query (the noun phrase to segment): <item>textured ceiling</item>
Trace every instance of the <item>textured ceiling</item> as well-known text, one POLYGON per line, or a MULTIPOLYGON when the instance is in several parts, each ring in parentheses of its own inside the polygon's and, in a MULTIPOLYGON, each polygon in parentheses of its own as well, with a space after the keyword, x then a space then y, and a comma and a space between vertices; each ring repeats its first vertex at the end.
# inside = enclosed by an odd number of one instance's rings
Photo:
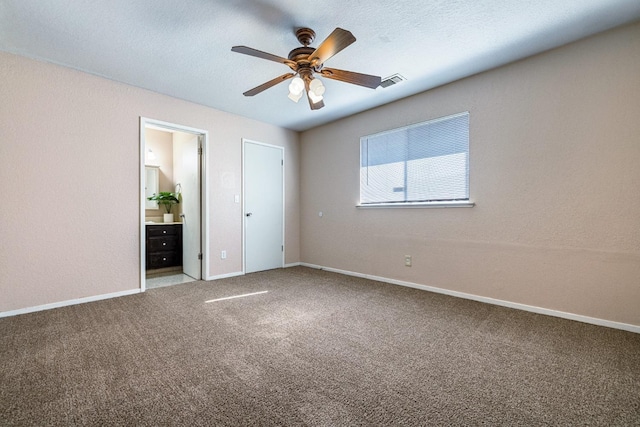
POLYGON ((0 50, 62 65, 225 111, 296 130, 303 130, 456 80, 620 25, 640 20, 640 0, 389 0, 384 2, 367 0, 311 0, 304 2, 292 0, 55 0, 0 0, 0 50), (312 112, 304 100, 296 104, 288 99, 287 83, 282 83, 253 97, 243 97, 243 92, 289 71, 285 65, 231 52, 232 45, 244 45, 285 57, 292 48, 300 46, 293 32, 297 27, 310 27, 317 33, 316 46, 337 27, 351 30, 357 41, 329 60, 326 66, 386 77, 398 72, 408 80, 388 88, 369 89, 325 79, 325 108, 312 112))

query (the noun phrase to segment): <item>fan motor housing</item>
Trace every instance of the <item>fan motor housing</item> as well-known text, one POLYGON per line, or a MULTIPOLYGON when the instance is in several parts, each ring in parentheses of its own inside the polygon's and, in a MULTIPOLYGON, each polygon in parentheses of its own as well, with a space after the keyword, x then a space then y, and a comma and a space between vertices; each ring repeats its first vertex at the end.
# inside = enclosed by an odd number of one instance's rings
POLYGON ((298 62, 303 60, 307 60, 310 54, 311 55, 315 50, 315 48, 304 46, 306 47, 301 47, 294 49, 289 53, 288 58, 289 59, 293 61, 298 62))

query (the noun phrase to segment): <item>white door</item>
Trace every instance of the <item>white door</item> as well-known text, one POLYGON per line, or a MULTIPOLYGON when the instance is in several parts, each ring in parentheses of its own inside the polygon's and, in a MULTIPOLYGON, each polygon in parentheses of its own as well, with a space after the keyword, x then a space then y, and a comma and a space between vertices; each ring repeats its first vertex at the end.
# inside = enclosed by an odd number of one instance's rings
POLYGON ((283 242, 284 228, 283 163, 283 148, 244 140, 243 148, 244 154, 244 212, 245 240, 244 244, 245 260, 245 272, 247 273, 283 267, 284 241, 283 242))
POLYGON ((183 273, 199 281, 202 277, 200 255, 201 251, 201 191, 200 187, 201 161, 199 136, 187 133, 175 132, 173 136, 173 179, 181 194, 181 200, 178 206, 182 223, 183 243, 183 273))

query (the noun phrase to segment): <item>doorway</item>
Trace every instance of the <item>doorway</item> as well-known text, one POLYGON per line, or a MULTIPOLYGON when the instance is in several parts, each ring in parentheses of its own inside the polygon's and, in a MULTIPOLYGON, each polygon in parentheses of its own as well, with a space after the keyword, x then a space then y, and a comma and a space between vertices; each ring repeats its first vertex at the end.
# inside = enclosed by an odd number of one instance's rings
POLYGON ((284 148, 247 140, 243 140, 244 246, 244 272, 248 273, 278 268, 282 268, 284 264, 284 148))
POLYGON ((207 249, 206 238, 207 199, 205 186, 206 176, 205 150, 207 143, 207 132, 185 126, 144 118, 140 118, 141 174, 141 290, 144 291, 148 288, 172 285, 206 278, 208 267, 205 262, 207 249), (146 196, 149 186, 146 180, 148 170, 155 168, 160 176, 157 191, 173 193, 179 202, 168 207, 173 219, 165 218, 163 209, 150 210, 146 196))

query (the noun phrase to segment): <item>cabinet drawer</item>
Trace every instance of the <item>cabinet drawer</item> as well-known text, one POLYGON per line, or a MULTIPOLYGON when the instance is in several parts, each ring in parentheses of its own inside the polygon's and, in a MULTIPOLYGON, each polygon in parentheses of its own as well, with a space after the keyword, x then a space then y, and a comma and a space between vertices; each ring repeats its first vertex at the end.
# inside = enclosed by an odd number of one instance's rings
POLYGON ((153 237, 171 235, 176 235, 179 233, 179 229, 180 225, 152 226, 147 225, 146 227, 147 237, 153 237))
POLYGON ((175 266, 182 264, 182 260, 179 258, 177 253, 173 252, 165 252, 167 253, 157 252, 159 253, 149 254, 149 264, 146 268, 159 268, 175 266))
POLYGON ((179 245, 179 241, 177 236, 169 236, 165 237, 156 237, 148 239, 148 246, 147 250, 150 252, 165 251, 173 251, 177 249, 179 245))

